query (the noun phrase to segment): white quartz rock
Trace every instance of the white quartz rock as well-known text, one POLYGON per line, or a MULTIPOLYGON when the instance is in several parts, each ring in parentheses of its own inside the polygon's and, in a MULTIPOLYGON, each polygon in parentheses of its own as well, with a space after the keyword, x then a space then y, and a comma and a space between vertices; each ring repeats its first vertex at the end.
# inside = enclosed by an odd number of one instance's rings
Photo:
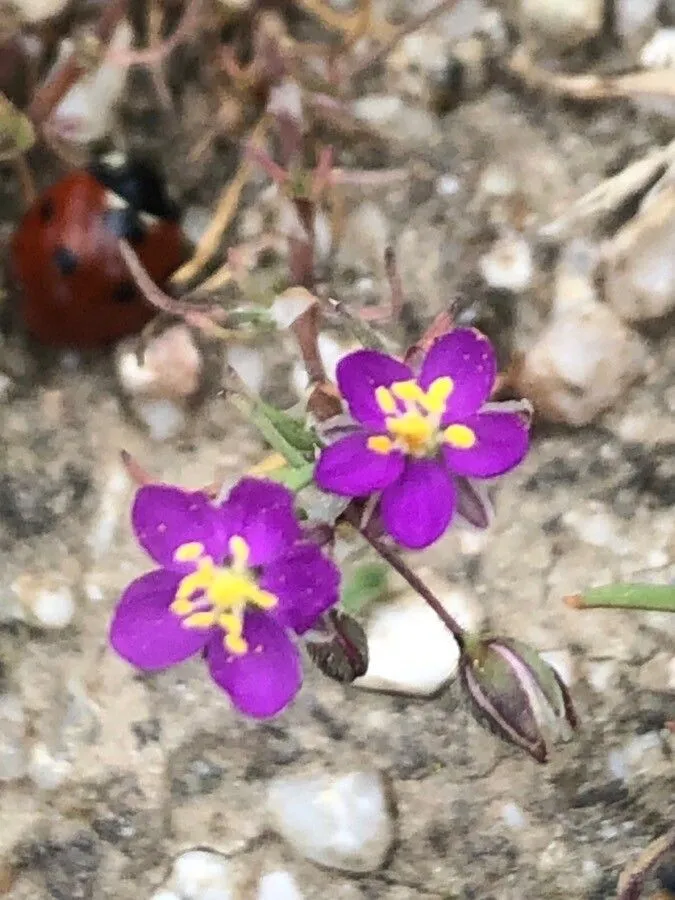
POLYGON ((317 864, 350 872, 361 873, 374 871, 383 864, 394 838, 394 826, 382 776, 376 772, 357 771, 342 775, 325 775, 278 778, 270 783, 268 795, 268 807, 271 825, 293 848, 298 854, 317 864))
MULTIPOLYGON (((368 673, 354 682, 354 686, 370 690, 389 691, 412 696, 431 696, 452 678, 457 670, 459 651, 456 643, 447 629, 422 598, 413 591, 407 591, 402 596, 375 605, 366 626, 369 651, 368 673)), ((419 575, 434 592, 446 610, 464 627, 473 630, 480 625, 480 614, 476 607, 476 601, 464 590, 449 584, 438 576, 424 572, 419 575)))

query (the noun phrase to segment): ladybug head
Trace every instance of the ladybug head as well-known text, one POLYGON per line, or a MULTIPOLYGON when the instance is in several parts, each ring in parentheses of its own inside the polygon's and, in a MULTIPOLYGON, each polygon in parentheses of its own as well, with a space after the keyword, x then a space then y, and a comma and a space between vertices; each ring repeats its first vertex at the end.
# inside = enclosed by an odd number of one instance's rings
POLYGON ((139 212, 144 212, 162 219, 175 220, 179 218, 178 207, 170 197, 164 180, 154 168, 145 160, 131 157, 127 158, 116 152, 98 158, 90 167, 90 172, 100 183, 123 199, 130 207, 139 212))

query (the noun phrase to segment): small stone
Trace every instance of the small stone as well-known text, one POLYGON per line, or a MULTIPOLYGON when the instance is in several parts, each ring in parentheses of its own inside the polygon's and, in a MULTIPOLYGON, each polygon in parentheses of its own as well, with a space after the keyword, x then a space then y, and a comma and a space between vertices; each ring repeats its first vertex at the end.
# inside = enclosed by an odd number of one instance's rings
POLYGON ((531 248, 526 239, 520 235, 514 234, 500 238, 496 241, 488 253, 482 256, 479 262, 480 270, 487 284, 492 288, 518 293, 526 290, 531 286, 534 270, 531 248))
POLYGON ((341 776, 321 775, 311 777, 281 778, 273 780, 269 787, 268 806, 272 827, 289 842, 296 852, 308 860, 327 867, 358 873, 373 872, 384 863, 394 838, 394 826, 382 776, 375 772, 352 772, 341 776))
POLYGON ((259 395, 263 388, 265 380, 265 364, 262 352, 254 347, 234 344, 226 349, 226 360, 228 364, 253 394, 259 395))
POLYGON ((402 113, 404 105, 401 98, 390 94, 383 94, 379 95, 367 95, 354 102, 353 111, 356 116, 374 126, 382 126, 388 124, 402 113))
POLYGON ((300 891, 293 876, 289 873, 283 870, 279 870, 266 874, 261 878, 258 891, 257 900, 303 900, 303 895, 300 891))
POLYGON ((592 422, 624 395, 630 385, 649 370, 648 348, 641 338, 625 326, 609 307, 597 300, 593 279, 596 254, 581 242, 572 242, 563 252, 557 276, 553 308, 546 327, 515 368, 513 379, 515 389, 533 402, 537 412, 550 420, 578 426, 592 422))
POLYGON ((21 778, 26 774, 27 759, 26 736, 26 716, 21 701, 17 696, 6 694, 0 696, 0 781, 13 781, 21 778))
POLYGON ((616 32, 624 44, 630 48, 635 48, 653 32, 656 26, 657 13, 661 0, 614 0, 613 12, 614 16, 614 24, 616 32))
POLYGON ((136 401, 133 405, 136 415, 147 429, 151 439, 159 443, 166 442, 178 437, 185 429, 187 425, 187 416, 183 405, 169 400, 148 400, 144 401, 136 401))
POLYGON ((64 629, 71 623, 75 612, 75 598, 71 586, 58 574, 42 574, 38 575, 24 574, 15 580, 11 586, 26 611, 28 620, 38 627, 49 629, 64 629))
POLYGON ((656 69, 671 68, 675 67, 675 27, 660 28, 641 50, 639 59, 641 64, 644 68, 656 69))
MULTIPOLYGON (((52 114, 50 124, 58 134, 80 144, 85 144, 102 139, 110 132, 114 124, 115 109, 126 83, 126 72, 124 67, 113 61, 108 61, 104 55, 99 65, 79 79, 58 104, 52 114)), ((106 49, 114 54, 124 55, 130 50, 133 40, 133 28, 123 20, 114 30, 106 45, 106 49)), ((61 44, 60 55, 56 65, 60 66, 73 49, 73 42, 66 38, 61 44)))
POLYGON ((56 790, 66 781, 72 769, 72 765, 66 759, 55 757, 44 743, 38 742, 32 748, 27 773, 35 785, 42 790, 56 790))
POLYGON ((231 862, 220 854, 204 850, 191 850, 182 854, 175 859, 171 873, 165 885, 152 896, 151 900, 171 900, 175 897, 179 900, 236 900, 238 893, 237 879, 231 862))
POLYGON ((117 374, 123 391, 133 397, 139 396, 157 399, 168 399, 177 400, 191 397, 199 390, 203 371, 202 355, 189 328, 182 324, 171 327, 140 345, 141 337, 132 338, 119 345, 116 357, 117 374))
POLYGON ((68 0, 22 0, 18 5, 21 16, 26 22, 37 22, 52 18, 58 15, 68 4, 68 0))
MULTIPOLYGON (((390 691, 411 696, 433 696, 456 674, 459 657, 457 643, 438 617, 418 594, 407 590, 402 596, 375 605, 366 626, 369 652, 369 666, 366 674, 354 681, 354 685, 367 690, 390 691)), ((424 572, 419 575, 434 592, 444 608, 463 627, 473 630, 479 626, 480 615, 476 612, 475 601, 462 589, 454 587, 438 576, 424 572)))
POLYGON ((116 534, 118 526, 122 517, 127 511, 127 502, 130 480, 126 469, 116 460, 103 475, 98 502, 98 508, 92 520, 92 527, 87 540, 93 560, 99 560, 109 552, 116 534))
MULTIPOLYGON (((344 356, 358 348, 358 345, 349 340, 341 339, 332 334, 321 332, 318 338, 318 346, 329 380, 335 381, 337 365, 344 356)), ((306 368, 298 361, 292 369, 291 383, 297 395, 301 398, 308 388, 309 384, 306 368)))
POLYGON ((669 184, 654 195, 640 210, 604 247, 607 301, 621 318, 630 322, 637 322, 665 316, 675 308, 675 184, 669 184))
POLYGON ((570 49, 584 43, 598 34, 602 28, 604 15, 604 0, 520 0, 520 18, 521 28, 532 37, 545 41, 558 49, 570 49))
POLYGON ((390 226, 381 208, 373 202, 363 202, 347 218, 338 253, 338 259, 341 266, 362 273, 383 275, 385 251, 390 238, 390 226))

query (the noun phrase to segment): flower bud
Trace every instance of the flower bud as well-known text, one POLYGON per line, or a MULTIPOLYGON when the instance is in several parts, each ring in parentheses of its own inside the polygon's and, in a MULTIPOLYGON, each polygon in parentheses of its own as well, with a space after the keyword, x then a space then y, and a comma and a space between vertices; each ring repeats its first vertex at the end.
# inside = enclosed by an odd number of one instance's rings
POLYGON ((542 659, 532 648, 520 641, 501 637, 480 637, 470 636, 466 640, 460 660, 460 678, 471 705, 475 718, 504 740, 523 749, 539 762, 544 763, 548 757, 547 737, 565 722, 574 730, 578 723, 569 691, 555 670, 542 659))

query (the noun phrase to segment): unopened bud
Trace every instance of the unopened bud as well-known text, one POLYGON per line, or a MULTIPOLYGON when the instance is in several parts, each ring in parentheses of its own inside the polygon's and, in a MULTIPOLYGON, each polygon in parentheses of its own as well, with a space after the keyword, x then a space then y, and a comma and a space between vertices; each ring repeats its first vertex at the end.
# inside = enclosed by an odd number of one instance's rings
POLYGON ((548 757, 547 739, 551 725, 558 726, 565 722, 574 730, 578 723, 568 689, 555 670, 540 657, 532 648, 520 641, 501 637, 470 637, 466 641, 460 660, 460 677, 476 719, 507 742, 518 746, 539 762, 544 763, 548 757))

